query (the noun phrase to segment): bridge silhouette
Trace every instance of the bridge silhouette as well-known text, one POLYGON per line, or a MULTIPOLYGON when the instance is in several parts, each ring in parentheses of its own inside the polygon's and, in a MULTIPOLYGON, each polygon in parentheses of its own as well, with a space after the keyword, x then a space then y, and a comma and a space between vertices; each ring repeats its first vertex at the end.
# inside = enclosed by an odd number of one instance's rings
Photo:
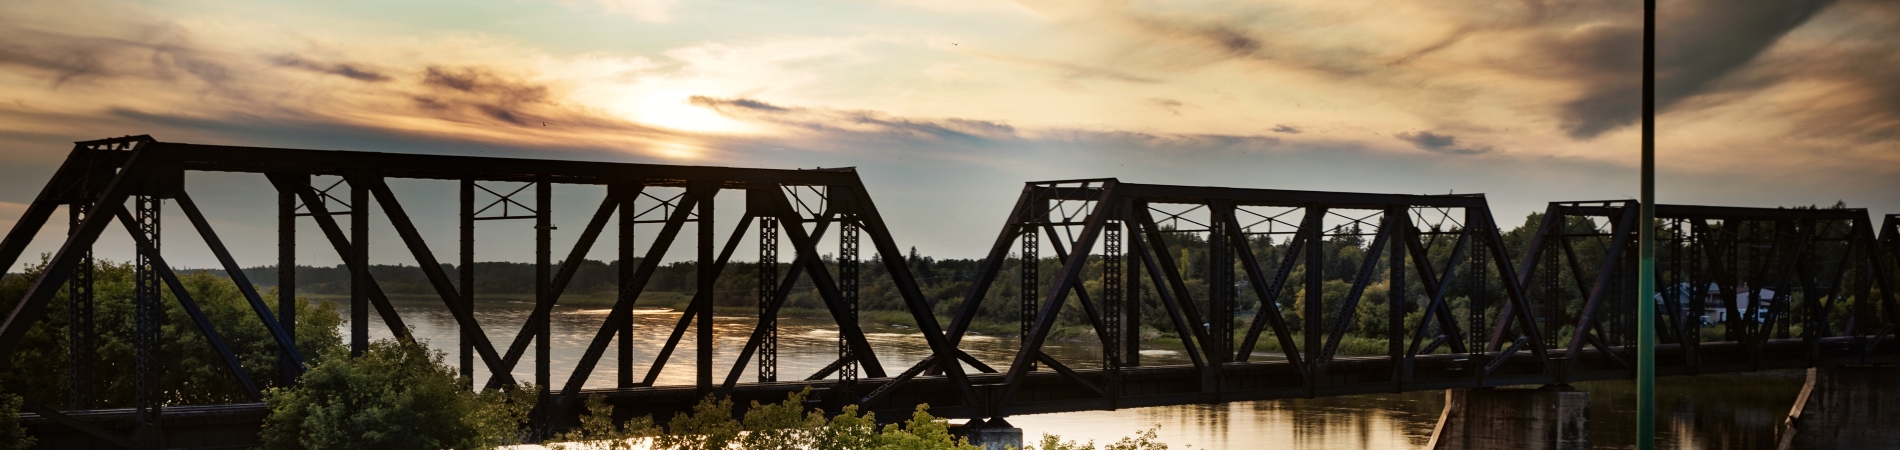
POLYGON ((947 318, 934 313, 870 194, 853 170, 780 170, 195 145, 136 136, 79 143, 0 245, 0 263, 12 266, 61 205, 68 208, 71 231, 0 327, 0 358, 11 358, 63 289, 72 323, 65 363, 72 388, 67 405, 27 404, 32 432, 69 442, 99 442, 137 448, 159 441, 174 446, 242 445, 267 413, 261 404, 165 405, 157 382, 167 357, 156 349, 165 291, 181 304, 230 377, 255 403, 260 386, 198 307, 160 251, 161 203, 174 202, 232 279, 279 350, 283 376, 300 374, 305 356, 295 346, 296 232, 313 221, 351 272, 349 348, 356 354, 367 349, 372 310, 398 339, 413 339, 368 268, 370 218, 380 210, 462 331, 456 361, 463 375, 487 370, 487 390, 513 384, 516 365, 531 360, 540 402, 531 425, 540 433, 572 426, 584 400, 599 397, 616 406, 619 420, 648 414, 663 421, 710 395, 772 403, 811 388, 811 406, 835 411, 849 404, 895 419, 926 402, 939 417, 990 419, 1015 415, 1167 405, 1626 379, 1634 378, 1636 233, 1641 225, 1658 229, 1657 375, 1670 376, 1892 363, 1900 353, 1893 275, 1900 258, 1900 214, 1876 224, 1865 209, 1799 209, 1657 205, 1657 223, 1640 224, 1634 200, 1552 202, 1531 236, 1506 236, 1481 194, 1407 195, 1155 185, 1097 179, 1027 182, 962 301, 947 318), (535 308, 524 323, 477 323, 473 270, 449 271, 412 220, 386 179, 422 179, 460 183, 458 268, 473 267, 477 221, 535 221, 535 308), (92 246, 116 221, 136 243, 136 400, 128 406, 93 402, 92 246), (264 174, 278 193, 279 307, 274 313, 183 187, 196 171, 264 174), (612 229, 619 264, 618 295, 571 374, 551 371, 549 317, 584 257, 612 229), (858 322, 859 271, 868 250, 884 265, 930 354, 900 367, 883 367, 858 322), (641 379, 635 379, 630 336, 633 309, 662 259, 694 254, 698 291, 641 379), (756 236, 760 261, 757 317, 732 367, 713 366, 712 285, 746 237, 756 236), (815 373, 779 375, 776 317, 801 280, 815 287, 840 335, 836 360, 815 373), (1021 309, 1020 345, 1009 361, 983 361, 958 348, 983 305, 994 301, 1021 309), (591 186, 606 192, 562 265, 552 260, 552 186, 591 186), (1062 360, 1042 351, 1061 315, 1082 314, 1102 351, 1100 360, 1062 360), (1162 311, 1191 364, 1143 365, 1140 354, 1142 311, 1162 311), (658 385, 656 376, 688 335, 694 336, 694 384, 658 385), (1356 267, 1337 267, 1321 246, 1370 238, 1356 267), (737 223, 714 223, 717 193, 736 190, 745 194, 737 223), (618 352, 615 388, 585 389, 609 350, 618 352), (1384 351, 1341 351, 1370 332, 1381 336, 1384 351), (1325 298, 1327 270, 1351 282, 1344 296, 1325 298), (635 226, 660 227, 647 249, 635 252, 635 226), (1384 315, 1383 329, 1351 331, 1367 314, 1384 315), (1017 296, 991 287, 1003 276, 1021 280, 1017 296), (486 338, 495 327, 519 331, 503 343, 486 338), (1189 245, 1208 258, 1185 263, 1176 257, 1189 245), (1034 262, 1052 254, 1055 264, 1003 264, 1012 257, 1034 262), (820 258, 835 240, 836 270, 820 258), (790 245, 790 264, 779 264, 782 244, 790 245), (1205 277, 1198 287, 1186 281, 1188 270, 1205 277))

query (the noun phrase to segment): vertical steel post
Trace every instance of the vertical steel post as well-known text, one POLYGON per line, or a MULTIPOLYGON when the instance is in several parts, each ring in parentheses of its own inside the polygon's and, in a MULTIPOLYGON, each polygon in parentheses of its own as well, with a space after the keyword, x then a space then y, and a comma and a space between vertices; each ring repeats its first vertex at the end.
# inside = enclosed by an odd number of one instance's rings
POLYGON ((551 184, 546 176, 536 178, 536 223, 535 227, 536 261, 535 293, 538 313, 530 319, 534 321, 535 343, 535 382, 539 400, 544 404, 543 413, 547 413, 545 404, 551 388, 550 347, 551 342, 550 310, 553 300, 551 290, 551 233, 553 226, 551 222, 551 184))
MULTIPOLYGON (((138 426, 148 436, 157 436, 163 394, 159 385, 161 366, 160 360, 162 324, 165 313, 160 292, 160 278, 153 261, 156 256, 141 249, 137 253, 135 269, 135 404, 139 421, 138 426)), ((152 245, 150 251, 158 252, 160 243, 160 198, 141 195, 135 198, 135 215, 137 228, 152 245)))
MULTIPOLYGON (((95 389, 92 379, 96 345, 94 320, 93 257, 92 246, 78 249, 80 256, 68 281, 69 293, 68 325, 69 349, 69 405, 71 409, 86 409, 92 407, 92 400, 95 389)), ((92 211, 92 204, 81 201, 69 205, 70 224, 68 235, 76 234, 82 222, 92 211)))
POLYGON ((1475 237, 1471 242, 1470 256, 1468 260, 1467 281, 1468 298, 1467 313, 1469 326, 1466 328, 1467 338, 1465 342, 1471 343, 1470 352, 1483 355, 1488 337, 1482 335, 1483 331, 1489 327, 1484 317, 1487 306, 1488 276, 1490 269, 1488 265, 1488 239, 1476 238, 1478 236, 1492 236, 1494 231, 1483 228, 1482 215, 1488 212, 1478 208, 1465 208, 1466 218, 1466 227, 1476 228, 1471 235, 1475 237))
POLYGON ((698 258, 696 262, 697 280, 697 295, 703 299, 697 314, 697 359, 697 385, 701 393, 710 392, 713 387, 713 305, 715 301, 715 283, 717 276, 715 272, 715 230, 714 226, 715 206, 714 200, 718 189, 717 184, 694 184, 688 188, 698 190, 696 223, 697 227, 698 258))
POLYGON ((355 260, 350 266, 352 291, 350 312, 351 316, 351 356, 361 356, 368 348, 368 330, 370 277, 368 264, 369 242, 369 187, 350 182, 351 198, 352 255, 349 257, 355 260))
MULTIPOLYGON (((620 191, 616 197, 620 203, 618 207, 618 261, 617 280, 618 292, 624 296, 632 293, 631 285, 634 281, 637 267, 634 262, 637 212, 635 201, 639 197, 632 185, 615 185, 620 191)), ((633 321, 629 316, 618 332, 617 366, 619 388, 628 388, 633 386, 633 344, 632 339, 633 321)))
POLYGON ((776 382, 777 340, 776 318, 771 306, 778 287, 778 218, 766 216, 759 219, 759 238, 760 254, 758 264, 758 301, 760 327, 763 331, 758 350, 758 364, 757 377, 760 382, 776 382))
MULTIPOLYGON (((1323 255, 1326 251, 1323 229, 1323 218, 1327 211, 1325 207, 1315 204, 1308 204, 1306 212, 1310 219, 1300 232, 1305 233, 1308 250, 1305 255, 1304 306, 1301 312, 1303 325, 1301 332, 1304 338, 1305 362, 1309 367, 1303 368, 1306 373, 1317 373, 1318 362, 1322 360, 1323 345, 1322 312, 1324 272, 1323 255)), ((1309 388, 1317 387, 1319 380, 1309 379, 1309 388)))
MULTIPOLYGON (((1138 261, 1140 249, 1136 248, 1125 256, 1125 278, 1127 286, 1124 291, 1126 337, 1123 342, 1123 357, 1121 361, 1122 367, 1135 367, 1140 365, 1140 353, 1142 311, 1143 310, 1141 277, 1142 266, 1138 261)), ((1138 221, 1124 220, 1122 222, 1134 236, 1140 233, 1138 221)), ((1122 210, 1127 212, 1131 207, 1131 203, 1123 203, 1122 210)))
MULTIPOLYGON (((858 321, 859 285, 859 230, 858 215, 848 214, 841 217, 839 241, 840 245, 838 286, 843 305, 844 315, 843 320, 855 327, 858 321)), ((859 362, 841 325, 839 345, 840 359, 843 363, 839 370, 839 378, 846 383, 848 389, 850 384, 857 381, 859 362)))
MULTIPOLYGON (((1401 362, 1404 358, 1404 323, 1406 296, 1406 284, 1404 278, 1407 242, 1415 237, 1410 233, 1409 208, 1400 205, 1387 208, 1385 226, 1393 227, 1389 234, 1391 238, 1388 267, 1389 273, 1387 282, 1388 350, 1389 357, 1394 363, 1394 381, 1402 381, 1401 362)), ((1278 307, 1263 303, 1261 307, 1278 307)), ((1288 244, 1289 252, 1292 246, 1288 244)))
MULTIPOLYGON (((458 263, 459 295, 463 308, 473 312, 475 289, 475 237, 474 202, 475 180, 463 178, 460 182, 459 193, 459 259, 458 263)), ((458 335, 458 358, 461 376, 468 379, 471 387, 473 382, 474 354, 471 334, 480 331, 464 326, 458 335)))
POLYGON ((1110 221, 1105 224, 1102 255, 1103 269, 1101 308, 1105 334, 1102 337, 1102 369, 1113 379, 1118 378, 1120 351, 1124 338, 1128 333, 1123 325, 1122 264, 1122 224, 1118 221, 1110 221))
POLYGON ((1655 448, 1655 356, 1654 303, 1652 299, 1654 291, 1655 213, 1655 28, 1656 0, 1645 0, 1644 16, 1642 113, 1641 192, 1639 231, 1638 308, 1638 359, 1637 382, 1638 386, 1637 443, 1639 449, 1647 450, 1655 448))
MULTIPOLYGON (((296 342, 296 266, 296 193, 279 189, 278 194, 278 322, 292 342, 296 342)), ((279 374, 280 386, 289 386, 293 383, 299 370, 286 352, 280 349, 279 354, 280 365, 279 374)))
POLYGON ((1040 232, 1033 224, 1042 214, 1038 212, 1021 225, 1020 284, 1020 332, 1021 342, 1027 342, 1038 310, 1040 286, 1039 266, 1040 232))
MULTIPOLYGON (((1568 319, 1560 317, 1562 313, 1561 274, 1559 249, 1557 244, 1546 244, 1543 250, 1545 258, 1543 262, 1544 267, 1543 286, 1545 294, 1541 326, 1550 331, 1545 334, 1546 341, 1544 345, 1548 348, 1557 346, 1558 335, 1553 325, 1568 319)), ((1553 239, 1569 239, 1562 236, 1563 228, 1553 231, 1553 239)), ((1585 296, 1589 295, 1588 291, 1579 293, 1585 296)), ((1558 218, 1559 222, 1568 218, 1558 218)), ((1564 222, 1560 222, 1560 227, 1564 226, 1564 222)))
POLYGON ((1210 337, 1205 346, 1211 362, 1216 365, 1234 360, 1232 323, 1234 314, 1234 288, 1232 280, 1233 264, 1232 250, 1229 233, 1237 232, 1228 228, 1228 216, 1232 214, 1233 204, 1224 202, 1211 202, 1209 206, 1208 266, 1206 275, 1209 291, 1209 307, 1206 327, 1210 337))

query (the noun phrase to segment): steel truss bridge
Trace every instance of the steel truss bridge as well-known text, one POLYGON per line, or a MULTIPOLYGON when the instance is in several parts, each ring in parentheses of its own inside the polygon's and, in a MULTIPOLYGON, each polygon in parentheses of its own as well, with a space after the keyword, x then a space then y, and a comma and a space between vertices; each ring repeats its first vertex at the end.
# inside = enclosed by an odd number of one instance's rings
MULTIPOLYGON (((261 404, 166 406, 157 380, 168 358, 157 348, 167 289, 222 360, 222 370, 256 402, 258 383, 203 313, 161 253, 161 203, 175 204, 235 283, 276 346, 285 379, 301 372, 306 356, 295 345, 296 232, 308 216, 350 270, 349 349, 366 350, 372 311, 402 340, 411 337, 369 269, 370 218, 379 208, 462 331, 457 359, 462 374, 492 373, 485 390, 511 386, 514 367, 529 358, 540 398, 531 426, 542 432, 574 424, 581 402, 603 396, 622 419, 645 414, 664 420, 710 394, 770 403, 810 387, 812 406, 834 411, 852 403, 890 420, 925 402, 937 416, 967 418, 1184 404, 1633 378, 1637 204, 1632 201, 1551 202, 1534 234, 1506 239, 1482 195, 1400 195, 1152 185, 1097 179, 1027 183, 961 303, 949 318, 937 318, 869 193, 852 170, 777 170, 217 146, 162 142, 138 136, 79 143, 0 245, 0 263, 10 268, 61 205, 68 209, 71 231, 0 327, 0 358, 12 358, 29 328, 45 318, 57 291, 69 293, 68 405, 27 404, 32 432, 62 443, 126 447, 248 445, 266 412, 261 404), (477 221, 533 220, 536 248, 535 307, 525 323, 477 323, 473 270, 447 271, 385 179, 459 181, 459 268, 473 268, 477 221), (193 171, 264 174, 278 194, 279 308, 273 312, 183 187, 193 171), (92 244, 116 222, 135 241, 135 402, 111 406, 95 402, 92 244), (587 253, 610 228, 617 241, 618 266, 618 297, 571 374, 550 371, 549 317, 587 253), (641 379, 634 379, 633 332, 632 308, 678 240, 696 253, 697 293, 641 379), (865 250, 878 255, 931 354, 899 367, 882 367, 857 320, 859 273, 865 250), (745 237, 759 244, 758 314, 733 367, 714 367, 711 287, 745 237), (801 279, 815 287, 839 330, 837 359, 816 373, 779 375, 776 316, 801 279), (1021 344, 1010 361, 983 361, 958 348, 986 301, 1021 309, 1021 344), (561 265, 552 260, 551 188, 556 185, 604 187, 606 194, 561 265), (1042 351, 1061 315, 1080 313, 1099 340, 1100 360, 1064 361, 1042 351), (1139 351, 1143 313, 1163 313, 1192 364, 1143 365, 1139 351), (658 385, 656 377, 689 332, 695 339, 694 385, 658 385), (722 189, 745 192, 737 223, 715 224, 715 197, 722 189), (616 388, 583 389, 608 351, 616 351, 616 388), (1344 296, 1325 299, 1327 273, 1351 281, 1344 296), (648 248, 636 253, 634 229, 660 227, 648 248), (1358 261, 1332 261, 1327 246, 1361 249, 1358 261), (1383 352, 1340 352, 1354 340, 1382 342, 1383 352), (835 272, 820 258, 827 238, 837 243, 835 272), (490 342, 484 329, 518 329, 512 340, 490 342), (1001 277, 1017 277, 1020 295, 992 288, 1001 277), (789 264, 780 264, 780 245, 790 245, 789 264)), ((1667 376, 1896 362, 1899 315, 1892 277, 1900 255, 1900 214, 1877 226, 1864 209, 1791 209, 1658 205, 1658 374, 1667 376), (1706 316, 1727 318, 1716 333, 1706 316)))

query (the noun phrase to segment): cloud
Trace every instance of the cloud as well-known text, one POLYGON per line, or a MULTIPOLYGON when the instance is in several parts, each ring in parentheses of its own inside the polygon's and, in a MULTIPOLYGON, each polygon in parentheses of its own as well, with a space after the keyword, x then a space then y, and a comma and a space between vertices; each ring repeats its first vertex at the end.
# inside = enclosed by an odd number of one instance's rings
POLYGON ((122 31, 125 36, 102 36, 74 34, 40 29, 36 24, 0 19, 0 52, 0 65, 13 65, 51 74, 50 86, 57 87, 76 81, 128 77, 145 77, 175 80, 184 74, 215 89, 230 90, 237 75, 221 60, 223 56, 199 47, 188 29, 174 24, 162 23, 132 24, 122 31))
POLYGON ((1152 105, 1159 107, 1173 115, 1177 116, 1181 115, 1180 108, 1185 104, 1178 100, 1163 98, 1149 98, 1146 102, 1152 105))
POLYGON ((799 130, 798 134, 749 139, 755 146, 759 142, 777 142, 813 148, 825 148, 824 142, 843 142, 836 147, 853 148, 869 153, 879 153, 888 148, 913 148, 935 157, 992 164, 1009 164, 1039 159, 1035 156, 1014 154, 1012 149, 1033 148, 1046 149, 1058 147, 1095 155, 1114 154, 1117 158, 1140 157, 1152 159, 1162 155, 1195 159, 1218 158, 1241 154, 1292 150, 1281 139, 1269 136, 1202 133, 1164 133, 1076 127, 1026 128, 1001 122, 959 118, 925 118, 900 116, 878 111, 786 106, 748 99, 722 99, 701 96, 692 98, 693 105, 709 108, 731 117, 772 123, 799 130))
POLYGON ((1269 131, 1276 133, 1291 134, 1299 134, 1303 130, 1297 127, 1285 124, 1278 124, 1269 131))
MULTIPOLYGON (((1718 0, 1695 0, 1673 3, 1670 12, 1659 19, 1658 30, 1656 103, 1659 109, 1667 109, 1687 99, 1716 89, 1718 82, 1747 65, 1784 36, 1835 2, 1831 0, 1816 0, 1738 3, 1718 0)), ((1591 26, 1538 43, 1532 50, 1556 56, 1575 68, 1576 81, 1583 85, 1583 94, 1563 104, 1560 111, 1563 127, 1573 138, 1586 139, 1635 123, 1640 113, 1641 23, 1624 21, 1591 26)))
POLYGON ((786 107, 749 99, 725 99, 694 95, 690 100, 693 105, 709 108, 731 117, 768 122, 812 132, 877 134, 903 138, 972 143, 988 142, 1015 138, 1018 130, 1010 125, 998 122, 957 118, 941 119, 925 119, 898 117, 875 111, 795 107, 786 107))
POLYGON ((1040 58, 1011 55, 973 50, 965 50, 968 54, 1004 62, 1054 70, 1060 73, 1062 78, 1072 80, 1100 79, 1141 84, 1153 84, 1162 82, 1160 78, 1135 74, 1109 66, 1082 64, 1040 58))
POLYGON ((1419 132, 1402 132, 1393 135, 1403 141, 1409 142, 1419 149, 1435 153, 1455 155, 1475 155, 1489 153, 1495 150, 1490 146, 1474 147, 1470 146, 1458 147, 1455 136, 1447 134, 1439 134, 1425 131, 1419 132))
POLYGON ((371 69, 364 68, 357 65, 344 63, 328 63, 309 60, 297 55, 287 54, 273 58, 273 62, 280 66, 307 70, 319 73, 334 75, 365 82, 383 82, 392 80, 392 77, 371 69))
MULTIPOLYGON (((698 137, 647 125, 607 111, 573 95, 570 83, 547 75, 556 70, 567 76, 598 76, 588 73, 638 71, 652 65, 639 60, 615 65, 590 56, 571 63, 519 57, 455 58, 452 65, 414 58, 412 53, 351 52, 358 61, 339 62, 333 45, 303 38, 301 45, 265 46, 274 48, 305 47, 297 51, 254 52, 232 46, 234 41, 168 22, 129 22, 110 27, 49 31, 0 19, 0 36, 15 38, 0 46, 0 65, 23 69, 0 73, 11 80, 39 80, 46 87, 15 90, 14 101, 0 108, 33 117, 65 116, 83 118, 59 124, 60 128, 84 128, 83 122, 110 123, 133 134, 166 129, 193 130, 182 136, 229 134, 234 124, 298 129, 303 131, 368 129, 448 140, 549 148, 615 148, 677 156, 679 145, 697 146, 698 137)), ((477 40, 454 44, 485 48, 484 54, 506 55, 505 45, 477 40)), ((44 125, 16 121, 0 126, 0 133, 24 132, 44 125)), ((462 51, 451 47, 428 52, 449 59, 462 51)), ((266 34, 249 36, 262 41, 275 38, 266 34)))

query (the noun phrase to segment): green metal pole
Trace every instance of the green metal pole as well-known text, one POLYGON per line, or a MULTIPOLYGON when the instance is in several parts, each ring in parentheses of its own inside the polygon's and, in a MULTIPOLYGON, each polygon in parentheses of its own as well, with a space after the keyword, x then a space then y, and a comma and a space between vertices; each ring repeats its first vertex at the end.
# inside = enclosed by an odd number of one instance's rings
POLYGON ((1638 349, 1637 382, 1638 388, 1637 449, 1648 450, 1655 448, 1655 269, 1655 75, 1655 20, 1656 0, 1645 0, 1644 23, 1642 108, 1641 190, 1639 231, 1638 309, 1638 349))

